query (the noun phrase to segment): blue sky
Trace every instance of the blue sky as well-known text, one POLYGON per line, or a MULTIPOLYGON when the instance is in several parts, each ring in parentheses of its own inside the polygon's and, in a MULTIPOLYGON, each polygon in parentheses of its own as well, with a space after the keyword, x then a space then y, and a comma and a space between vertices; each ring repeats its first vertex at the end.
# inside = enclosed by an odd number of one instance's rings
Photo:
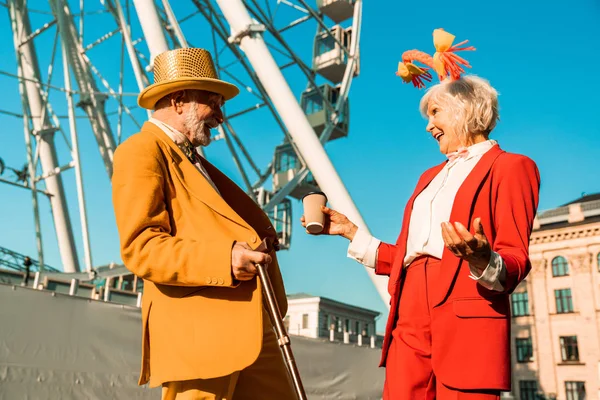
MULTIPOLYGON (((326 148, 335 166, 372 233, 384 241, 393 242, 399 233, 403 208, 420 174, 427 168, 444 160, 435 142, 425 131, 425 123, 418 111, 418 102, 423 93, 401 82, 394 73, 402 52, 414 48, 433 53, 432 30, 441 27, 456 35, 458 40, 469 39, 477 51, 465 55, 473 67, 471 72, 489 80, 500 93, 501 121, 491 136, 507 151, 525 154, 537 163, 542 175, 540 210, 555 207, 587 193, 600 192, 598 175, 600 87, 596 74, 600 60, 597 30, 600 25, 600 4, 592 0, 572 2, 507 0, 493 3, 469 0, 459 3, 433 1, 411 9, 409 3, 365 1, 361 42, 360 75, 353 81, 350 97, 350 136, 328 143, 326 148)), ((383 329, 386 309, 362 267, 345 256, 348 241, 337 237, 311 237, 306 235, 299 223, 301 203, 294 201, 293 249, 279 254, 288 293, 306 292, 374 309, 383 313, 377 328, 383 329)), ((87 122, 82 118, 78 124, 94 265, 120 261, 117 235, 110 197, 110 186, 87 122)), ((36 256, 30 192, 0 184, 0 246, 36 256)), ((274 146, 282 141, 281 133, 264 109, 231 121, 234 127, 260 165, 265 166, 272 156, 274 146)), ((8 166, 21 167, 26 159, 21 118, 0 114, 3 129, 0 156, 8 166)), ((116 36, 89 52, 90 58, 111 84, 117 88, 120 41, 116 36)), ((16 73, 16 66, 8 13, 0 7, 0 71, 16 73)), ((59 267, 60 263, 49 207, 45 199, 40 198, 45 256, 48 264, 59 267)), ((312 22, 286 32, 286 39, 304 60, 310 63, 315 26, 312 22)), ((197 16, 181 25, 191 45, 212 49, 212 40, 208 26, 201 17, 197 16)), ((16 80, 0 74, 0 110, 22 112, 16 80)), ((222 140, 207 148, 208 158, 240 184, 240 178, 222 140)), ((65 185, 81 260, 83 255, 73 171, 64 173, 65 185)), ((110 16, 100 15, 86 25, 85 43, 89 43, 115 27, 110 16)), ((55 31, 51 29, 35 40, 43 73, 46 78, 55 31)), ((285 73, 294 92, 300 95, 307 81, 296 71, 289 69, 285 73)), ((244 93, 227 106, 230 113, 257 102, 250 94, 244 93)), ((51 102, 59 115, 66 114, 64 95, 52 91, 51 102)), ((62 164, 69 161, 64 140, 56 136, 57 147, 62 164)), ((58 52, 53 83, 62 87, 63 75, 58 52)), ((178 2, 174 10, 180 18, 192 10, 189 2, 178 2)), ((50 19, 47 14, 31 14, 34 30, 50 19)), ((282 6, 278 15, 282 22, 299 16, 282 6)), ((129 71, 125 77, 125 92, 138 90, 129 71)), ((136 132, 135 125, 126 119, 123 138, 136 132)), ((30 8, 49 11, 48 5, 41 1, 30 1, 30 8)), ((230 72, 242 80, 249 81, 240 68, 233 67, 230 72)), ((143 122, 144 112, 134 108, 134 115, 143 122)), ((125 103, 134 107, 136 97, 125 97, 125 103)), ((139 37, 140 27, 134 22, 133 37, 139 37)), ((107 109, 116 110, 116 102, 109 99, 107 109)), ((137 47, 147 54, 147 47, 142 43, 137 47)), ((99 9, 101 5, 91 4, 89 10, 99 9)), ((61 120, 68 135, 67 120, 61 120)), ((75 12, 79 2, 71 2, 75 12)), ((10 178, 11 172, 5 172, 3 178, 10 178)))

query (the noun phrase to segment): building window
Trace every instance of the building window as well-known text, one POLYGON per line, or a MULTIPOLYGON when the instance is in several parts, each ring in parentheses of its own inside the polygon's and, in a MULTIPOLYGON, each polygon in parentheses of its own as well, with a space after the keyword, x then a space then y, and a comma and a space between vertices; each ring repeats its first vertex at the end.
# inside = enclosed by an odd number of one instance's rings
POLYGON ((350 332, 350 319, 345 319, 344 330, 346 332, 350 332))
POLYGON ((529 311, 528 292, 524 291, 526 292, 514 293, 511 295, 512 305, 512 314, 516 317, 529 315, 529 311))
POLYGON ((306 329, 308 328, 308 324, 309 316, 308 314, 303 314, 302 317, 302 329, 306 329))
POLYGON ((579 356, 578 345, 576 336, 567 336, 563 337, 560 337, 560 342, 562 361, 565 362, 570 362, 579 361, 579 356))
POLYGON ((516 345, 517 361, 520 363, 533 362, 533 352, 532 341, 531 337, 527 338, 516 338, 516 345))
POLYGON ((364 329, 365 335, 366 336, 370 336, 370 331, 369 329, 370 327, 368 323, 365 323, 364 329))
POLYGON ((519 385, 520 397, 521 400, 537 400, 537 382, 529 380, 522 380, 524 381, 519 381, 519 385))
POLYGON ((571 289, 558 289, 554 290, 555 294, 556 310, 557 313, 570 313, 574 311, 571 292, 571 289))
POLYGON ((567 260, 563 257, 561 256, 556 256, 552 261, 552 272, 554 277, 564 276, 569 275, 569 271, 568 264, 567 260))
POLYGON ((360 334, 360 321, 356 321, 355 324, 355 329, 354 334, 360 334))
POLYGON ((342 332, 342 326, 341 319, 338 317, 336 317, 336 328, 338 332, 342 332))
POLYGON ((566 381, 565 384, 566 392, 566 396, 567 400, 586 400, 585 382, 577 381, 566 381))

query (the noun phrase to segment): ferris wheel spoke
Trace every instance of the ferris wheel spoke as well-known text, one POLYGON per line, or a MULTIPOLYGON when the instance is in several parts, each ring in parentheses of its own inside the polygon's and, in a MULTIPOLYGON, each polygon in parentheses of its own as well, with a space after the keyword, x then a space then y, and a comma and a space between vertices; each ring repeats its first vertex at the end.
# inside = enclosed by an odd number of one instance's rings
POLYGON ((195 16, 199 14, 201 12, 196 10, 196 11, 193 12, 182 18, 178 20, 179 24, 182 24, 190 19, 195 16))
POLYGON ((233 128, 229 122, 229 118, 223 122, 224 124, 234 140, 244 155, 247 161, 258 177, 261 175, 260 170, 257 166, 253 159, 250 155, 246 148, 233 128))
MULTIPOLYGON (((52 48, 52 52, 50 61, 48 66, 46 87, 51 84, 54 70, 53 68, 54 64, 57 46, 59 34, 58 36, 58 28, 55 33, 52 48)), ((48 105, 49 93, 49 88, 45 90, 40 88, 43 103, 42 104, 42 113, 41 120, 44 120, 45 114, 49 109, 48 105)), ((55 123, 59 122, 56 119, 55 123)))
POLYGON ((311 8, 305 4, 305 7, 309 8, 308 9, 303 8, 299 6, 288 0, 278 0, 278 3, 280 3, 290 7, 298 11, 309 14, 308 13, 310 12, 307 10, 311 8))
POLYGON ((93 42, 88 45, 84 47, 82 51, 85 53, 87 52, 98 45, 102 43, 116 34, 121 32, 120 28, 118 28, 105 34, 93 42))
POLYGON ((297 19, 293 21, 286 26, 282 28, 279 28, 277 32, 282 33, 303 23, 312 19, 312 15, 308 15, 297 19))
POLYGON ((223 137, 233 157, 234 162, 240 173, 246 187, 246 192, 256 201, 255 193, 254 195, 253 188, 244 169, 238 154, 225 127, 221 124, 218 128, 219 132, 223 137))
POLYGON ((29 42, 47 30, 52 27, 57 23, 56 19, 53 19, 53 20, 44 24, 44 25, 33 32, 25 38, 19 43, 19 47, 20 47, 29 42))

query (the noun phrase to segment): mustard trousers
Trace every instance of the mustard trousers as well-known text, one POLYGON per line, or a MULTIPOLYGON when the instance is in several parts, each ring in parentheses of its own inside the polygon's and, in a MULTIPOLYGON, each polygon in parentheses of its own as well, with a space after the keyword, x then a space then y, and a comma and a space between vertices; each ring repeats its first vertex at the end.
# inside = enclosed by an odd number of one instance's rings
POLYGON ((275 332, 270 328, 266 328, 263 337, 263 344, 261 352, 256 362, 245 369, 226 376, 210 379, 201 379, 184 381, 168 382, 163 384, 162 393, 162 400, 295 400, 296 396, 291 379, 288 373, 280 350, 276 340, 275 332))

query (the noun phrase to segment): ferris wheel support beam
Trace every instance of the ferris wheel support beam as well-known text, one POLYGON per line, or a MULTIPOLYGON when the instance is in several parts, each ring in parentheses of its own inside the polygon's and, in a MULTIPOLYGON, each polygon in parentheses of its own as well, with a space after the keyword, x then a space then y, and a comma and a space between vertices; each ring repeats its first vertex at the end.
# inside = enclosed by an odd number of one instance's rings
POLYGON ((87 114, 103 160, 109 179, 112 175, 112 164, 116 143, 104 107, 106 96, 98 93, 99 92, 90 67, 84 53, 77 29, 66 0, 49 0, 50 5, 57 22, 63 48, 67 51, 69 65, 79 87, 80 97, 78 105, 87 114))
MULTIPOLYGON (((41 76, 33 40, 22 43, 23 38, 31 36, 31 28, 25 2, 21 0, 10 0, 10 4, 12 12, 15 48, 19 62, 19 68, 25 80, 22 85, 25 91, 22 95, 27 101, 33 127, 33 132, 26 131, 26 143, 32 133, 37 139, 37 148, 47 190, 53 196, 49 197, 61 260, 64 272, 79 272, 79 265, 71 223, 61 176, 53 172, 59 167, 58 159, 54 143, 54 134, 57 128, 52 125, 48 117, 47 106, 42 95, 43 88, 36 82, 41 82, 41 76)), ((35 185, 35 178, 29 185, 35 185)), ((33 166, 33 174, 35 174, 35 166, 33 166)))
MULTIPOLYGON (((233 34, 231 40, 238 41, 282 119, 300 152, 320 187, 325 191, 333 206, 345 214, 359 226, 368 231, 367 226, 350 196, 312 127, 267 47, 261 32, 251 29, 254 24, 247 10, 241 0, 215 0, 219 6, 232 29, 233 34)), ((389 300, 386 281, 381 277, 376 276, 373 269, 365 268, 386 306, 389 300)))

